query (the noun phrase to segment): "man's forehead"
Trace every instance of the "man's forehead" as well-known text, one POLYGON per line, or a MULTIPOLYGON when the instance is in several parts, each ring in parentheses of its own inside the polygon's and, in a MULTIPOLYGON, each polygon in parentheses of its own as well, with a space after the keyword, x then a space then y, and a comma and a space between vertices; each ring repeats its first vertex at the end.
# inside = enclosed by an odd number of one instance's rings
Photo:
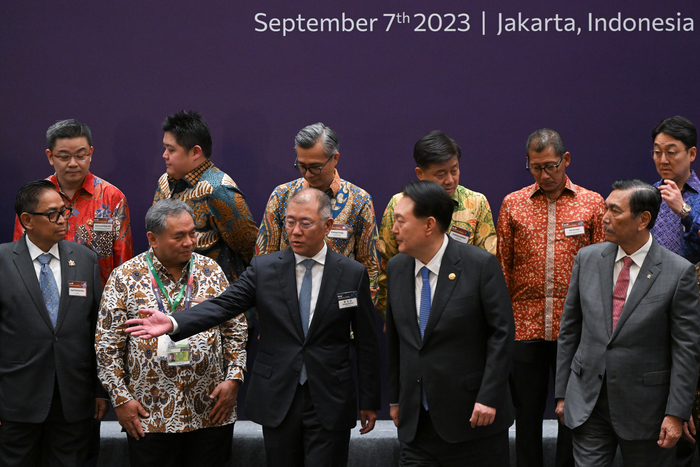
POLYGON ((89 144, 86 137, 82 136, 81 137, 71 138, 60 138, 56 139, 53 150, 57 151, 68 151, 73 148, 85 149, 89 149, 89 144))

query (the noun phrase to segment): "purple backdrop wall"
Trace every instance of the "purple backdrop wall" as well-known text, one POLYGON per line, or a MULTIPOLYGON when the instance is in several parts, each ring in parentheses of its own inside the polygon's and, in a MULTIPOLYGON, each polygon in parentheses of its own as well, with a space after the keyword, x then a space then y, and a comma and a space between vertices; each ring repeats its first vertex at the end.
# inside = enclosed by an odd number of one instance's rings
POLYGON ((657 176, 649 154, 651 130, 660 119, 680 113, 698 123, 700 42, 697 31, 700 3, 694 0, 624 2, 620 0, 570 2, 523 0, 340 2, 234 1, 184 1, 62 2, 5 0, 0 11, 0 136, 5 182, 0 187, 5 212, 0 218, 0 241, 11 241, 14 194, 23 183, 52 173, 44 155, 46 128, 58 119, 76 118, 92 127, 95 151, 91 170, 123 189, 131 206, 135 251, 147 248, 142 219, 152 200, 157 178, 163 171, 160 123, 166 115, 185 108, 199 110, 211 126, 214 142, 213 161, 239 184, 258 223, 271 190, 278 184, 295 178, 293 136, 306 124, 322 121, 337 131, 341 144, 340 174, 372 193, 378 217, 401 184, 413 178, 412 146, 428 130, 441 129, 457 140, 463 151, 461 184, 486 194, 496 217, 503 196, 533 181, 524 168, 524 142, 533 130, 546 126, 559 130, 573 159, 567 172, 576 183, 607 195, 613 179, 636 177, 655 182, 657 176), (321 18, 339 18, 339 31, 330 31, 321 18))

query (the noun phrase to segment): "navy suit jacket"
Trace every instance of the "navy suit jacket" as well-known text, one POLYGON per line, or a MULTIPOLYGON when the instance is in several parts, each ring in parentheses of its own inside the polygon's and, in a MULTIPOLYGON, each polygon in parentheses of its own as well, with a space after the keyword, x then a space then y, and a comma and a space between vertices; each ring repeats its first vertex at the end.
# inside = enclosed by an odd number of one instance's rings
POLYGON ((328 249, 317 304, 305 339, 303 333, 296 286, 295 257, 291 248, 253 258, 250 267, 222 295, 174 315, 180 331, 173 339, 180 339, 208 329, 253 307, 258 310, 260 335, 259 346, 246 399, 246 415, 252 420, 264 426, 275 427, 281 423, 288 411, 297 388, 302 363, 306 364, 309 388, 314 406, 325 429, 332 430, 350 429, 356 425, 357 411, 357 397, 350 358, 353 341, 349 338, 352 325, 357 360, 359 397, 359 409, 377 410, 380 406, 379 351, 376 328, 375 310, 371 300, 368 275, 363 265, 328 249), (357 291, 357 306, 340 308, 338 294, 357 291))
POLYGON ((94 416, 96 391, 100 390, 100 397, 107 397, 97 380, 94 341, 96 319, 102 292, 97 255, 85 246, 69 241, 58 242, 61 267, 61 296, 56 327, 52 324, 44 302, 35 270, 24 236, 17 241, 0 245, 0 357, 0 421, 7 420, 19 422, 41 423, 46 419, 52 400, 55 382, 57 381, 65 418, 69 423, 94 416), (70 281, 87 282, 86 297, 69 296, 68 285, 70 281))
POLYGON ((514 320, 510 298, 502 271, 496 256, 476 247, 449 240, 443 258, 423 340, 420 336, 415 299, 415 258, 400 253, 389 261, 387 267, 387 341, 390 403, 399 403, 399 440, 411 443, 416 435, 421 401, 421 383, 425 388, 430 416, 436 432, 447 442, 461 442, 493 435, 506 429, 512 424, 514 417, 508 381, 514 340, 514 320), (471 428, 469 420, 476 402, 496 409, 495 422, 488 426, 471 428))

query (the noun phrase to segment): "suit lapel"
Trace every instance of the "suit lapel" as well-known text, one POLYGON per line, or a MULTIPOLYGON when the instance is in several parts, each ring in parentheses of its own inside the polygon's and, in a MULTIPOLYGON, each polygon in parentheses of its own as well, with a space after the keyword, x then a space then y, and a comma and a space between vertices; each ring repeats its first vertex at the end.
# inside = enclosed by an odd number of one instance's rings
POLYGON ((448 240, 448 244, 445 251, 440 267, 436 289, 433 296, 430 313, 424 334, 423 340, 423 344, 429 339, 430 335, 437 324, 447 304, 450 299, 461 272, 461 258, 457 247, 452 240, 448 240))
POLYGON ((317 301, 307 335, 307 341, 311 338, 313 334, 319 327, 329 305, 333 303, 333 300, 337 300, 336 293, 338 290, 338 284, 343 272, 339 263, 341 259, 340 255, 328 248, 321 282, 317 301))
POLYGON ((660 274, 662 261, 658 254, 660 246, 653 238, 650 249, 643 263, 633 286, 626 300, 622 311, 612 336, 613 339, 618 333, 620 329, 646 295, 660 274))
POLYGON ((304 339, 296 286, 295 257, 290 247, 277 253, 280 260, 274 264, 277 274, 279 284, 293 324, 302 340, 304 339))
POLYGON ((399 269, 396 275, 396 289, 402 291, 401 295, 402 303, 392 306, 393 313, 397 315, 397 312, 408 314, 408 320, 410 328, 410 333, 417 348, 421 345, 420 329, 418 322, 418 310, 416 309, 415 282, 415 258, 408 256, 404 256, 403 264, 396 264, 399 269))
POLYGON ((601 260, 599 262, 599 275, 601 294, 601 298, 603 306, 603 316, 609 339, 612 334, 612 299, 613 287, 612 285, 613 271, 617 248, 616 244, 610 244, 608 248, 603 251, 601 260))
POLYGON ((65 240, 58 243, 59 249, 60 260, 61 268, 61 296, 57 318, 56 329, 58 331, 69 309, 72 298, 69 293, 69 282, 76 280, 76 267, 69 264, 75 265, 74 254, 72 247, 65 240))
POLYGON ((34 304, 40 315, 49 328, 53 331, 53 327, 46 307, 37 277, 35 269, 27 248, 25 236, 15 243, 14 251, 15 255, 14 262, 34 304))

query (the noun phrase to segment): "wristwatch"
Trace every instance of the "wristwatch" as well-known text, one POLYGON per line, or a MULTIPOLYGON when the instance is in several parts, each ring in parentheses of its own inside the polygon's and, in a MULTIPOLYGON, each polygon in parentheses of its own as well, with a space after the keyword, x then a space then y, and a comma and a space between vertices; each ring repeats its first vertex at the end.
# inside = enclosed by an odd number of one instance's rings
POLYGON ((679 211, 679 216, 682 218, 686 216, 691 211, 692 207, 688 203, 684 203, 684 204, 680 212, 679 211))

